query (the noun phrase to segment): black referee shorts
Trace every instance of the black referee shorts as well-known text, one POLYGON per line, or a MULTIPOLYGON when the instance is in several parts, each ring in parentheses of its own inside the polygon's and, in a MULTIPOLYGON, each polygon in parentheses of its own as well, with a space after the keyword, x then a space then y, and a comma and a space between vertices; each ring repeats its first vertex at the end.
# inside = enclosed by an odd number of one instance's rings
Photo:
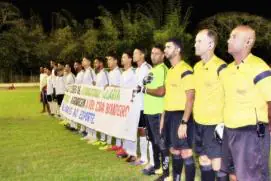
POLYGON ((182 149, 192 149, 193 144, 193 140, 194 124, 192 116, 190 118, 187 125, 187 137, 183 139, 180 139, 178 135, 178 129, 180 125, 184 112, 185 111, 165 111, 164 124, 162 134, 165 140, 165 145, 167 148, 182 149))
POLYGON ((221 156, 222 149, 222 145, 220 144, 219 144, 214 135, 214 131, 216 127, 216 125, 206 125, 198 124, 196 121, 195 123, 195 149, 196 153, 200 155, 204 155, 208 156, 209 159, 220 158, 221 156))
POLYGON ((145 115, 143 110, 140 111, 140 116, 139 121, 138 128, 146 128, 146 120, 145 115))

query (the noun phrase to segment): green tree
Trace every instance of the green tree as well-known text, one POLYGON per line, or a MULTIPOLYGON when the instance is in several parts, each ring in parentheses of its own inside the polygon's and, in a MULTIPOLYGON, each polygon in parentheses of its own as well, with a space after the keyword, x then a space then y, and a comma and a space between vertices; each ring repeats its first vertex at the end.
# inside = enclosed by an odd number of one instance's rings
POLYGON ((246 13, 232 12, 228 12, 226 13, 219 13, 213 16, 207 18, 198 24, 198 29, 209 28, 215 30, 218 34, 220 40, 217 47, 217 53, 228 62, 232 61, 232 57, 227 53, 227 41, 232 30, 234 28, 238 25, 245 24, 243 25, 248 25, 255 29, 257 38, 256 39, 255 47, 253 51, 266 60, 270 59, 271 53, 271 40, 270 42, 271 36, 271 22, 268 20, 262 17, 246 13))
POLYGON ((0 2, 0 32, 2 32, 2 31, 10 28, 11 27, 20 23, 22 23, 22 19, 20 14, 20 10, 16 7, 9 3, 4 2, 0 2))
POLYGON ((150 1, 150 2, 147 7, 150 11, 146 10, 145 12, 149 12, 150 16, 156 23, 155 23, 157 27, 154 31, 154 36, 153 38, 156 43, 159 43, 164 44, 169 38, 174 37, 181 39, 184 43, 185 51, 184 49, 185 55, 185 59, 190 60, 190 58, 192 47, 192 41, 191 43, 192 38, 191 34, 187 33, 186 29, 189 23, 189 19, 191 14, 191 10, 190 6, 184 13, 181 4, 181 0, 171 0, 165 1, 159 0, 161 1, 150 1), (154 7, 158 7, 157 9, 154 7))

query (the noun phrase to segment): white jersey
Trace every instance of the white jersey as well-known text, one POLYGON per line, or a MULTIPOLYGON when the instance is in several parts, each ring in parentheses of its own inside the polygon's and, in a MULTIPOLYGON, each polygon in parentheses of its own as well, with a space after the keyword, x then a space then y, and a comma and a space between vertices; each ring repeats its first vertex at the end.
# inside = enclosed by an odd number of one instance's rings
POLYGON ((136 75, 133 69, 132 68, 131 66, 130 68, 124 71, 121 76, 120 87, 127 88, 135 88, 136 84, 136 75))
POLYGON ((118 68, 120 67, 117 67, 115 68, 109 72, 109 85, 112 86, 120 86, 120 84, 121 70, 118 68))
POLYGON ((64 76, 57 76, 56 79, 56 89, 55 87, 56 91, 56 95, 60 95, 65 93, 65 87, 64 76))
POLYGON ((77 73, 75 80, 75 83, 78 84, 82 84, 83 80, 84 72, 82 69, 81 71, 77 73))
POLYGON ((53 93, 53 89, 54 87, 53 86, 52 75, 51 75, 47 77, 47 95, 52 95, 53 93))
POLYGON ((40 91, 42 91, 42 89, 45 85, 46 87, 47 81, 47 76, 48 78, 47 74, 43 73, 41 74, 40 75, 40 91))
POLYGON ((64 80, 65 82, 65 88, 67 89, 68 86, 74 84, 75 82, 75 78, 74 74, 70 72, 70 73, 66 75, 64 80))
MULTIPOLYGON (((142 88, 143 84, 143 80, 145 76, 146 77, 150 71, 151 67, 152 69, 151 65, 150 65, 146 62, 144 62, 141 66, 136 69, 136 73, 137 85, 141 86, 142 88)), ((144 108, 144 94, 139 92, 138 97, 140 100, 140 110, 143 110, 144 108)))
POLYGON ((108 72, 104 69, 103 69, 98 72, 100 73, 97 73, 96 78, 96 86, 99 87, 106 87, 104 86, 109 85, 109 77, 108 72))
POLYGON ((82 84, 89 85, 93 85, 93 83, 96 79, 96 77, 95 73, 92 68, 88 67, 90 68, 87 68, 84 72, 82 84))

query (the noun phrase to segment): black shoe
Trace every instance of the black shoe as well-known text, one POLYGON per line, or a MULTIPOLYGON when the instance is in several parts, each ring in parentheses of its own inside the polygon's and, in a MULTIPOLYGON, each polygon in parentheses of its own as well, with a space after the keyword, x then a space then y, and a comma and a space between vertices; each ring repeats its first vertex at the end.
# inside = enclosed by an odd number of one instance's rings
POLYGON ((69 124, 66 124, 64 125, 66 129, 70 130, 71 128, 69 124))
POLYGON ((149 175, 147 176, 151 175, 154 175, 155 173, 155 169, 152 165, 151 167, 143 169, 142 172, 144 175, 149 175))
POLYGON ((155 181, 165 181, 166 178, 170 176, 167 175, 163 175, 159 176, 156 180, 155 178, 155 181))
POLYGON ((126 163, 127 161, 128 163, 136 161, 136 157, 134 156, 130 156, 126 159, 126 163))
POLYGON ((83 137, 87 136, 87 132, 85 131, 83 131, 82 134, 83 137))
POLYGON ((73 132, 77 131, 77 129, 72 127, 69 129, 73 132))
POLYGON ((118 158, 127 158, 129 156, 126 154, 120 154, 122 155, 117 155, 118 158))

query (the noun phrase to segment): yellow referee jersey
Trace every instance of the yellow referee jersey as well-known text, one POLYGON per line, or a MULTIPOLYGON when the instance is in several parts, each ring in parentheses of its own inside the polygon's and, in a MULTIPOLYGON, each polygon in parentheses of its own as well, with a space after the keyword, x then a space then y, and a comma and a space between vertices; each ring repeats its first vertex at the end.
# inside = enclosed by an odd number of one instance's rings
POLYGON ((215 55, 205 64, 201 59, 194 67, 194 71, 195 93, 195 99, 194 103, 193 112, 194 118, 197 123, 204 125, 215 125, 219 123, 223 122, 223 117, 224 97, 224 93, 222 81, 219 77, 223 74, 226 67, 226 63, 215 55))
POLYGON ((185 62, 182 59, 178 64, 173 67, 171 67, 168 71, 165 83, 166 87, 165 102, 165 110, 168 111, 174 111, 183 110, 185 109, 186 97, 185 91, 187 90, 194 89, 193 75, 193 71, 191 67, 185 62))
POLYGON ((225 96, 224 119, 225 125, 230 128, 237 128, 250 125, 256 125, 257 119, 262 122, 268 123, 268 108, 267 101, 271 101, 271 72, 269 66, 261 59, 251 54, 250 54, 238 65, 236 65, 235 62, 231 63, 225 71, 225 76, 223 76, 223 83, 225 91, 225 96))

